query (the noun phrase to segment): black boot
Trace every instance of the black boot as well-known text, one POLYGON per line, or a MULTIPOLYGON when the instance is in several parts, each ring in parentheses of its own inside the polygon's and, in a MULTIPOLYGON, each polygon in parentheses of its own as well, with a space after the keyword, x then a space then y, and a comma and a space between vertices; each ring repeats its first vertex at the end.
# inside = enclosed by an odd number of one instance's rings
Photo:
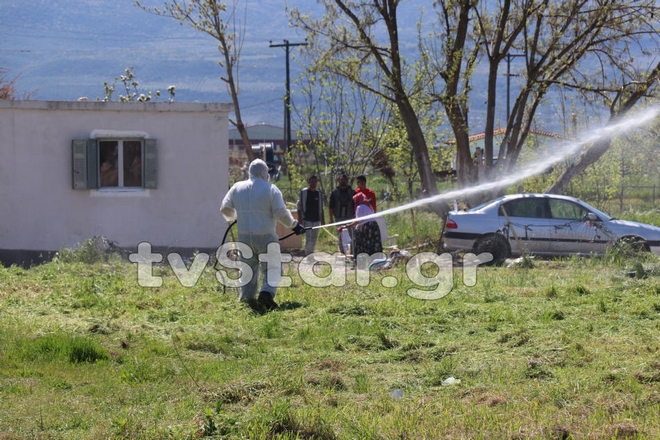
POLYGON ((271 293, 267 291, 261 291, 259 294, 258 298, 258 302, 264 306, 269 310, 273 310, 277 308, 278 308, 278 304, 274 301, 272 293, 271 293))

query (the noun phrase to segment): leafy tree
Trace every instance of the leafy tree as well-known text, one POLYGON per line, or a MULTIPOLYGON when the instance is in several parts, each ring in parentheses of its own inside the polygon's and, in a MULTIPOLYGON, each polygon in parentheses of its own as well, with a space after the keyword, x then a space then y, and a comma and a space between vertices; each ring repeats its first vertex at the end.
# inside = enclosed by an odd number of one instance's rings
MULTIPOLYGON (((618 89, 612 88, 599 90, 604 96, 604 102, 610 102, 609 108, 610 116, 607 126, 611 126, 621 121, 643 98, 655 96, 660 82, 660 62, 649 71, 642 71, 635 74, 638 79, 626 84, 621 85, 618 89)), ((603 137, 597 141, 560 175, 554 183, 547 188, 546 193, 559 193, 563 192, 568 183, 580 173, 600 159, 609 149, 613 141, 613 137, 603 137)))
MULTIPOLYGON (((628 198, 632 187, 646 186, 650 188, 658 183, 657 165, 660 158, 660 149, 657 143, 657 124, 618 137, 612 140, 612 144, 599 160, 586 167, 576 178, 572 179, 566 189, 572 194, 585 199, 592 200, 597 206, 602 207, 606 202, 618 200, 618 208, 622 211, 624 199, 628 198)), ((571 168, 572 162, 558 172, 557 175, 563 175, 566 169, 571 168)))
MULTIPOLYGON (((627 132, 612 139, 612 144, 599 160, 591 164, 569 182, 563 192, 585 200, 606 211, 613 212, 612 202, 617 202, 619 212, 624 206, 624 201, 634 202, 636 197, 650 197, 658 183, 658 165, 660 161, 660 148, 657 144, 659 123, 657 121, 637 130, 627 132)), ((524 180, 524 191, 529 192, 542 192, 553 183, 579 160, 581 156, 572 156, 555 165, 545 173, 524 180)), ((539 157, 552 153, 552 145, 527 145, 519 157, 519 165, 522 169, 531 161, 535 161, 539 157)), ((530 136, 527 144, 535 138, 530 136)))
MULTIPOLYGON (((372 162, 375 168, 380 171, 392 186, 392 198, 399 199, 416 200, 420 196, 419 192, 424 193, 424 189, 419 187, 419 170, 414 159, 414 150, 408 140, 405 126, 397 111, 394 107, 384 131, 383 139, 379 148, 375 153, 372 162), (405 182, 405 186, 401 188, 400 181, 405 182)), ((415 102, 420 123, 426 133, 429 144, 434 146, 429 155, 433 171, 448 171, 452 160, 451 149, 439 145, 437 136, 439 132, 438 127, 441 120, 433 108, 423 102, 415 102)))
POLYGON ((226 3, 216 0, 165 0, 162 8, 146 6, 145 0, 136 0, 135 5, 150 13, 176 19, 181 23, 189 26, 198 31, 205 33, 218 41, 218 48, 223 58, 218 62, 225 71, 225 76, 220 78, 225 82, 234 107, 235 120, 230 120, 240 133, 244 148, 249 161, 254 159, 248 134, 242 119, 238 96, 239 92, 239 67, 246 23, 239 13, 238 0, 234 0, 229 10, 226 3))

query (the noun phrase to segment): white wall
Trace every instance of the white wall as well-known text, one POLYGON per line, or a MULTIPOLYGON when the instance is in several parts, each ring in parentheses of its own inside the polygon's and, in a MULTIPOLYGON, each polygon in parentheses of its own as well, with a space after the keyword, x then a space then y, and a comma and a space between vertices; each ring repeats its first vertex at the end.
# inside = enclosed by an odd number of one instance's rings
POLYGON ((14 101, 0 101, 0 249, 33 250, 55 250, 76 245, 93 236, 104 236, 124 247, 134 247, 145 240, 155 246, 190 248, 214 248, 220 244, 226 225, 219 213, 219 205, 228 188, 228 114, 232 105, 221 103, 116 102, 14 101), (128 192, 105 190, 72 190, 71 139, 86 139, 94 130, 141 131, 158 140, 158 189, 128 192))

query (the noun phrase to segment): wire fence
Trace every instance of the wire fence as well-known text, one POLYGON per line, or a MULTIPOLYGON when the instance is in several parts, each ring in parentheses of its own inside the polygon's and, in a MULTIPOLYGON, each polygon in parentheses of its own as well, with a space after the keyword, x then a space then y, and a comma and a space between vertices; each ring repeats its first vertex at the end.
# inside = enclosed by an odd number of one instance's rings
POLYGON ((646 211, 660 209, 660 185, 653 184, 651 185, 626 185, 620 187, 617 195, 611 198, 600 200, 593 200, 590 202, 600 209, 610 213, 619 213, 629 211, 646 211))

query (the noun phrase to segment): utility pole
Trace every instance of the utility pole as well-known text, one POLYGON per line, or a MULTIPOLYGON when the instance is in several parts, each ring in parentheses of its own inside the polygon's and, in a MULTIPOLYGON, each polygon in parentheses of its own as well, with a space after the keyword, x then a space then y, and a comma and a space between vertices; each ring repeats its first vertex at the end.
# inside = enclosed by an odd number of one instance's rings
POLYGON ((506 57, 507 67, 507 71, 506 75, 507 79, 507 87, 506 91, 507 105, 506 113, 507 117, 507 128, 509 123, 510 111, 510 76, 521 76, 518 74, 510 74, 510 67, 511 59, 515 57, 524 57, 526 54, 513 54, 507 53, 506 57))
POLYGON ((286 54, 286 79, 285 83, 286 91, 284 103, 284 129, 286 136, 285 152, 288 151, 291 144, 291 129, 290 84, 290 76, 289 59, 290 47, 305 46, 309 43, 306 42, 302 43, 291 43, 287 40, 283 40, 283 44, 274 44, 270 41, 270 47, 284 47, 286 54))

